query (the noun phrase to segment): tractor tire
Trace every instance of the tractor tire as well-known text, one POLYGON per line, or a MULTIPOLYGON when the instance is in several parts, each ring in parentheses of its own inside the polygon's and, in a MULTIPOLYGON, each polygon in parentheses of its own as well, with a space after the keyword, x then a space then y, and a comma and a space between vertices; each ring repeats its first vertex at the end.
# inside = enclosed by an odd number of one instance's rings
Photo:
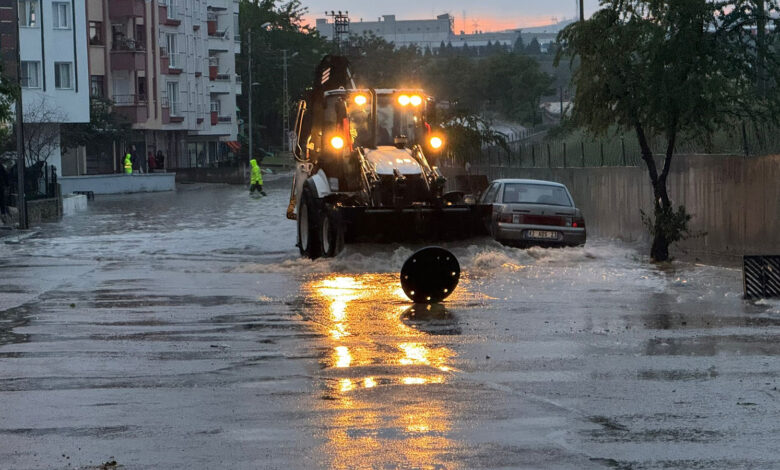
POLYGON ((318 259, 322 254, 322 245, 320 225, 321 211, 321 203, 315 195, 308 183, 303 189, 297 217, 298 239, 298 245, 301 255, 310 259, 318 259))
POLYGON ((319 225, 322 243, 322 255, 325 257, 332 257, 336 256, 342 251, 344 246, 345 232, 341 215, 340 210, 328 204, 322 212, 319 225))

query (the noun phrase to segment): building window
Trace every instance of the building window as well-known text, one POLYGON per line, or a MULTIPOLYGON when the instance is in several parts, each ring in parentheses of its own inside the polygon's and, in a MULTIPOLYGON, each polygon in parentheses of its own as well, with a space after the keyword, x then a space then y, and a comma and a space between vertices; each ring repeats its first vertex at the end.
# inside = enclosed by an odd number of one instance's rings
POLYGON ((39 0, 18 0, 18 9, 19 23, 21 27, 38 27, 40 19, 39 0))
POLYGON ((21 61, 21 88, 40 88, 40 62, 36 61, 21 61))
POLYGON ((69 10, 70 4, 65 2, 53 2, 53 27, 56 29, 70 29, 70 23, 69 10))
POLYGON ((179 99, 179 86, 178 82, 167 82, 167 92, 170 111, 170 116, 180 116, 180 109, 178 101, 179 99))
POLYGON ((65 62, 55 62, 55 88, 60 89, 69 89, 73 87, 72 78, 72 64, 65 62))
POLYGON ((92 97, 104 98, 105 94, 105 80, 104 76, 98 75, 92 75, 90 78, 90 92, 92 97))
POLYGON ((103 26, 103 22, 89 21, 89 37, 90 45, 105 45, 103 26))

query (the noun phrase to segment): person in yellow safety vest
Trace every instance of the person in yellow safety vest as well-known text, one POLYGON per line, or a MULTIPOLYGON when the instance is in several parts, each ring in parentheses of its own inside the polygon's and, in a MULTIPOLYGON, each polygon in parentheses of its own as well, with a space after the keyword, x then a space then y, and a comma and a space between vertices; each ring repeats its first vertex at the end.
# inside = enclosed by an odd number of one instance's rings
POLYGON ((131 174, 133 173, 133 169, 131 153, 129 152, 128 152, 125 157, 124 162, 124 169, 126 174, 131 174))
POLYGON ((250 189, 250 194, 254 193, 255 190, 258 190, 261 195, 265 196, 266 194, 263 190, 263 184, 262 173, 256 160, 253 157, 250 161, 251 170, 250 189))

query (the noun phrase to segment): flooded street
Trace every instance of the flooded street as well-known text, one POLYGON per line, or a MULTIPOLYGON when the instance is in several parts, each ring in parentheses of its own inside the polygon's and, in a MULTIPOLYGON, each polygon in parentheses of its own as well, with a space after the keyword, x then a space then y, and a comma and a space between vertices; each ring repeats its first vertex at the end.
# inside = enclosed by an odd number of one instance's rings
POLYGON ((743 302, 741 270, 677 262, 660 268, 649 263, 642 249, 606 240, 592 240, 583 248, 519 250, 484 239, 445 245, 458 257, 463 271, 459 288, 442 306, 414 306, 406 299, 397 279, 401 265, 416 247, 392 245, 350 245, 337 259, 301 260, 295 245, 295 223, 284 218, 289 190, 287 179, 269 182, 267 198, 252 200, 241 186, 180 185, 178 192, 96 197, 87 211, 40 228, 38 235, 14 244, 0 243, 0 469, 96 468, 114 459, 123 469, 214 468, 246 469, 347 468, 780 468, 780 301, 743 302))

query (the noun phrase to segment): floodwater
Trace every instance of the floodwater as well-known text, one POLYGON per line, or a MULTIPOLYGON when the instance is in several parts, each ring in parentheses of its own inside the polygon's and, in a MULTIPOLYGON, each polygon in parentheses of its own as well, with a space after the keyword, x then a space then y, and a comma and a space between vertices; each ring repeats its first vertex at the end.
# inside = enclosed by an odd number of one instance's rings
POLYGON ((266 199, 251 199, 243 188, 211 185, 182 185, 173 193, 97 197, 86 212, 43 227, 38 235, 16 244, 0 244, 0 469, 103 468, 106 462, 128 469, 381 468, 780 468, 780 360, 780 302, 741 300, 741 272, 734 269, 682 263, 656 267, 635 247, 607 240, 592 240, 583 248, 518 250, 485 239, 449 244, 464 270, 459 288, 442 306, 411 305, 400 290, 397 271, 416 246, 354 245, 336 259, 311 261, 298 258, 294 223, 285 219, 288 180, 270 181, 266 199))

